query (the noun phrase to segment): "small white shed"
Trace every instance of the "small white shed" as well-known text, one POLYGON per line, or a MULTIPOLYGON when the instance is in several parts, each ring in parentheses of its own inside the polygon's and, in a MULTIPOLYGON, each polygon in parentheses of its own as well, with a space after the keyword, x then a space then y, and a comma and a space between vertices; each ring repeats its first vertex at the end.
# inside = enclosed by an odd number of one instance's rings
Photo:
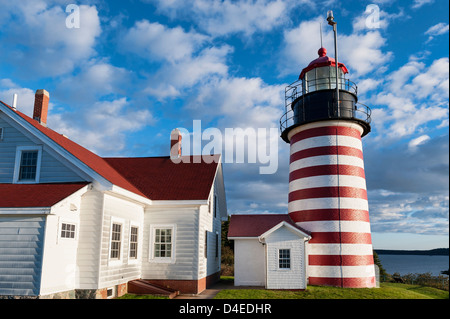
POLYGON ((235 286, 263 286, 268 289, 306 289, 307 283, 306 267, 307 259, 307 243, 311 237, 308 232, 294 224, 287 214, 266 214, 262 215, 231 215, 228 238, 234 241, 235 265, 235 286))

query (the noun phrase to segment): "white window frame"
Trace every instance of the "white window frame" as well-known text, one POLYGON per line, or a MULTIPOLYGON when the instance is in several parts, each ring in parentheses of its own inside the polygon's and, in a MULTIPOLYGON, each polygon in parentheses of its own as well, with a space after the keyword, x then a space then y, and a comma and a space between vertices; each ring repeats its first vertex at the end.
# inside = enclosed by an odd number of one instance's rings
POLYGON ((61 221, 59 225, 59 237, 61 240, 65 240, 70 241, 77 240, 78 226, 79 225, 75 222, 71 221, 61 221), (64 237, 62 235, 62 230, 63 224, 72 225, 76 226, 75 227, 74 234, 74 238, 64 237))
POLYGON ((122 219, 113 217, 112 219, 111 217, 110 228, 109 240, 108 259, 108 265, 119 265, 123 263, 124 251, 124 245, 125 225, 125 221, 122 219), (121 226, 121 235, 120 246, 119 257, 118 259, 114 258, 111 258, 111 254, 113 229, 113 224, 120 224, 121 226))
POLYGON ((15 163, 13 178, 13 183, 21 184, 38 183, 40 179, 40 174, 42 155, 42 146, 35 145, 33 146, 17 146, 16 150, 15 163), (36 167, 36 175, 34 180, 19 180, 20 169, 22 154, 25 151, 37 151, 38 153, 36 167))
POLYGON ((218 196, 215 194, 213 194, 214 201, 214 205, 213 209, 214 213, 214 218, 217 218, 218 208, 218 196))
POLYGON ((154 224, 150 226, 150 231, 149 254, 149 262, 158 263, 175 263, 176 257, 175 259, 176 251, 176 224, 154 224), (171 257, 154 257, 155 252, 154 249, 156 230, 158 229, 171 229, 172 235, 171 242, 172 246, 171 253, 171 257))
POLYGON ((292 268, 292 250, 291 248, 281 247, 283 248, 278 247, 277 250, 277 258, 278 256, 277 263, 277 269, 280 271, 290 271, 292 268), (289 262, 289 267, 280 267, 280 252, 281 250, 285 250, 289 251, 289 259, 285 258, 282 259, 284 260, 288 260, 289 262))
POLYGON ((131 222, 129 228, 129 232, 128 251, 128 263, 131 264, 138 263, 138 262, 141 258, 141 242, 142 244, 141 235, 141 228, 138 223, 131 222), (130 257, 131 247, 131 230, 133 227, 137 228, 137 247, 136 251, 137 257, 135 258, 130 257))

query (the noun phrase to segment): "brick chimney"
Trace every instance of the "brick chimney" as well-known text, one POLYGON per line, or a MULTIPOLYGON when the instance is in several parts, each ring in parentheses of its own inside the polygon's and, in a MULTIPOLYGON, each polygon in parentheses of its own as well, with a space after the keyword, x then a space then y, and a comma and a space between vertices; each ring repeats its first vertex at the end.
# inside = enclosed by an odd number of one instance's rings
POLYGON ((49 92, 43 89, 36 90, 35 97, 34 110, 33 115, 33 119, 37 120, 40 124, 46 126, 48 109, 49 99, 49 92))
POLYGON ((179 129, 175 128, 177 129, 172 130, 170 138, 171 142, 170 147, 170 158, 173 159, 177 159, 181 157, 181 141, 182 137, 180 132, 179 129))

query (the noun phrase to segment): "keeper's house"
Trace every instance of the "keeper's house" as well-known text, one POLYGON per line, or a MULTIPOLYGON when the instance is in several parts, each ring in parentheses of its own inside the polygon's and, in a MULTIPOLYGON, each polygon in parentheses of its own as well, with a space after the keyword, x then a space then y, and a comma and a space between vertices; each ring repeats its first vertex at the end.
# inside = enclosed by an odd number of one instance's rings
POLYGON ((139 158, 102 158, 46 126, 49 95, 46 90, 37 90, 33 118, 0 101, 0 298, 20 297, 47 298, 106 298, 121 295, 131 288, 142 292, 149 283, 187 293, 199 293, 219 278, 221 253, 220 248, 221 220, 228 216, 220 156, 213 156, 211 163, 190 156, 190 163, 174 163, 173 158, 180 160, 181 136, 171 148, 172 156, 139 158))

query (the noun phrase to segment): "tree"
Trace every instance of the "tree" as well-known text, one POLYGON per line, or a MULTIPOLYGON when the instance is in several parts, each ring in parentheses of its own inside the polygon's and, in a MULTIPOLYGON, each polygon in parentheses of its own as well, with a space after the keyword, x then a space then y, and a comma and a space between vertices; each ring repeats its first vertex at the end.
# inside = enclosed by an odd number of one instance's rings
POLYGON ((386 278, 387 274, 388 275, 386 271, 383 267, 377 253, 374 250, 373 253, 374 264, 378 266, 380 274, 380 278, 386 278))
POLYGON ((234 246, 233 241, 227 239, 230 220, 230 216, 229 215, 227 221, 223 221, 222 223, 221 230, 222 243, 222 247, 228 247, 232 250, 234 251, 234 246))

